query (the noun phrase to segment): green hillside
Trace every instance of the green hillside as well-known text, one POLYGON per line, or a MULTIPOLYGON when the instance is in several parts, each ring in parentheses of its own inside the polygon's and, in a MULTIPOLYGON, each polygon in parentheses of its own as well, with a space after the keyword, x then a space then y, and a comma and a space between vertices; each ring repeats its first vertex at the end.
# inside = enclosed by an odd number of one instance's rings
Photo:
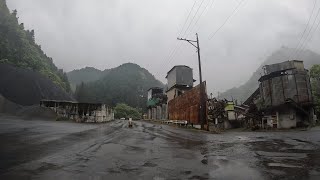
POLYGON ((74 70, 70 72, 67 73, 68 78, 71 85, 71 88, 74 92, 76 87, 76 86, 81 84, 82 82, 85 83, 92 82, 97 80, 101 78, 109 72, 109 70, 108 69, 103 71, 96 69, 92 67, 85 67, 85 68, 74 70))
POLYGON ((32 70, 40 73, 46 76, 56 84, 68 92, 70 91, 70 87, 66 73, 63 72, 63 70, 57 68, 53 62, 52 58, 48 57, 41 49, 41 46, 35 43, 35 37, 34 30, 25 30, 23 22, 19 24, 18 19, 17 12, 15 9, 11 14, 8 8, 5 0, 0 0, 0 63, 4 63, 14 65, 14 66, 32 70))
POLYGON ((129 106, 143 108, 145 107, 147 98, 147 90, 151 87, 163 87, 164 85, 145 69, 140 67, 136 64, 130 63, 126 63, 116 68, 110 69, 107 74, 98 80, 93 82, 83 83, 77 86, 76 92, 75 92, 77 100, 81 102, 102 102, 113 106, 119 103, 125 103, 129 105, 129 106))

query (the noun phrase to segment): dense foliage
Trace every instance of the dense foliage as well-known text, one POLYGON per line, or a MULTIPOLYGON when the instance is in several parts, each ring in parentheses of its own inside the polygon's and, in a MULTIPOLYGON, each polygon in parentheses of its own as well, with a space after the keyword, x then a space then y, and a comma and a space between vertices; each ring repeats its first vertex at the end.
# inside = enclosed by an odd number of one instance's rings
POLYGON ((115 118, 117 119, 124 118, 129 119, 127 118, 137 119, 141 119, 141 114, 138 110, 138 109, 131 107, 123 103, 119 103, 121 104, 117 104, 114 110, 115 112, 115 118))
POLYGON ((97 80, 101 78, 109 72, 109 69, 103 71, 96 69, 92 67, 85 67, 85 68, 74 70, 70 72, 67 73, 68 78, 71 85, 72 90, 74 91, 77 85, 81 85, 82 81, 84 83, 92 82, 97 80))
POLYGON ((8 8, 5 0, 0 0, 0 63, 5 63, 39 72, 44 75, 51 79, 54 83, 58 85, 67 91, 69 91, 70 87, 66 73, 63 72, 63 70, 57 68, 54 64, 52 58, 49 57, 42 51, 40 45, 35 44, 35 35, 34 30, 25 30, 23 23, 19 24, 16 9, 11 14, 8 8))
POLYGON ((118 67, 109 70, 108 74, 98 80, 93 82, 83 83, 78 85, 75 93, 77 100, 81 102, 99 102, 108 104, 114 106, 119 103, 125 103, 133 107, 142 108, 146 108, 147 96, 147 90, 152 87, 163 87, 163 85, 160 81, 156 80, 154 76, 145 69, 135 64, 131 63, 127 63, 118 67))
POLYGON ((320 64, 316 65, 314 65, 310 70, 310 74, 312 87, 313 97, 314 95, 314 100, 316 107, 316 112, 319 118, 320 116, 320 64))

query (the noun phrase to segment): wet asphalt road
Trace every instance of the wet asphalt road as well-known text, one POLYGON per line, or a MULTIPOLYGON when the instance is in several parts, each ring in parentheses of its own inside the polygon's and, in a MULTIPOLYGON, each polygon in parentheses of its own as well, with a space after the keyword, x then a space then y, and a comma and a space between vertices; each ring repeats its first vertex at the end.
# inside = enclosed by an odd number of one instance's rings
POLYGON ((106 124, 78 124, 70 122, 41 121, 37 120, 23 120, 11 117, 0 117, 0 179, 92 179, 96 180, 103 179, 230 179, 320 179, 320 128, 315 128, 308 131, 273 132, 229 132, 218 135, 183 129, 140 121, 136 121, 133 128, 128 128, 126 121, 117 120, 106 124))

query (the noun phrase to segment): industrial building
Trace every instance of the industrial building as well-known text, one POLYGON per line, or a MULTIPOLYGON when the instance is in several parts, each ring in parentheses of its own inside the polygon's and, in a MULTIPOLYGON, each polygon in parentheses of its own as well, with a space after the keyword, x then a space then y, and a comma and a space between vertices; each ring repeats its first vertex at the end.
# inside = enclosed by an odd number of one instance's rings
POLYGON ((150 119, 167 119, 167 97, 163 92, 163 88, 157 87, 153 87, 148 90, 148 94, 147 105, 148 111, 147 118, 150 119))
POLYGON ((210 128, 222 129, 226 129, 237 128, 243 126, 245 117, 246 109, 247 111, 248 106, 244 105, 236 105, 233 101, 221 100, 217 100, 216 98, 212 98, 207 100, 208 108, 208 121, 210 124, 210 128))
POLYGON ((114 119, 114 113, 112 108, 108 107, 104 104, 98 103, 95 104, 91 103, 82 103, 66 101, 45 100, 41 100, 40 102, 40 106, 42 107, 46 107, 50 108, 55 111, 58 117, 59 118, 63 118, 73 120, 76 122, 93 122, 100 123, 110 121, 114 119))
POLYGON ((177 97, 181 95, 185 92, 193 88, 194 79, 193 78, 193 72, 192 68, 189 67, 184 65, 176 65, 168 72, 166 77, 167 81, 167 88, 168 88, 166 92, 168 98, 167 100, 168 102, 177 97))
MULTIPOLYGON (((166 78, 168 83, 168 88, 166 92, 168 105, 168 120, 177 120, 186 121, 190 124, 195 126, 199 126, 200 122, 200 109, 201 101, 200 103, 201 90, 200 85, 193 87, 194 80, 193 77, 193 71, 190 67, 183 65, 179 65, 173 67, 167 74, 166 78)), ((203 82, 204 91, 205 89, 206 84, 207 83, 203 82)), ((207 96, 205 95, 204 101, 206 101, 207 96)), ((203 92, 204 95, 206 92, 203 92)))
POLYGON ((241 105, 234 104, 234 102, 225 100, 218 100, 214 98, 208 100, 208 116, 210 125, 220 129, 226 129, 238 127, 249 127, 253 129, 261 128, 266 129, 276 128, 285 129, 299 127, 303 127, 314 124, 316 118, 314 110, 314 104, 310 81, 309 72, 304 67, 303 61, 294 60, 263 66, 264 74, 259 79, 259 86, 249 98, 241 105))
POLYGON ((308 125, 313 123, 314 117, 313 98, 311 90, 310 78, 307 71, 304 67, 303 61, 292 60, 280 63, 268 65, 264 66, 264 75, 259 80, 260 83, 259 88, 259 92, 254 95, 259 98, 250 97, 255 100, 255 103, 259 109, 263 111, 263 116, 261 124, 262 128, 294 128, 298 126, 308 125))

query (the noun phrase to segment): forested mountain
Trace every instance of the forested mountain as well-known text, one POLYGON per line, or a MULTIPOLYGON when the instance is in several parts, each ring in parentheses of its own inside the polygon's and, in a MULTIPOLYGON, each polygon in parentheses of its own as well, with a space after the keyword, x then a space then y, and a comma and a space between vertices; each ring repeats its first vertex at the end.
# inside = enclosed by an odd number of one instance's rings
POLYGON ((163 87, 164 85, 145 69, 136 64, 131 63, 127 63, 115 68, 109 70, 108 73, 98 80, 93 82, 83 83, 77 86, 75 94, 78 101, 83 102, 102 102, 113 106, 119 103, 125 103, 133 107, 145 108, 147 97, 147 90, 151 87, 163 87))
MULTIPOLYGON (((295 49, 283 47, 282 48, 276 51, 268 57, 267 58, 262 64, 253 74, 249 80, 244 84, 238 87, 236 87, 232 88, 221 94, 220 93, 220 98, 225 98, 229 100, 233 99, 237 99, 239 103, 240 102, 243 102, 258 88, 259 84, 258 80, 263 72, 262 67, 265 65, 277 63, 285 61, 287 61, 290 56, 296 52, 296 49, 295 49)), ((303 60, 306 69, 310 69, 312 65, 320 63, 320 55, 316 53, 309 50, 306 50, 301 52, 300 58, 297 60, 303 60)))
POLYGON ((83 83, 92 82, 97 80, 101 78, 109 72, 109 69, 104 70, 104 71, 99 70, 92 67, 85 67, 85 68, 74 70, 70 72, 67 73, 68 78, 72 89, 74 91, 77 85, 80 85, 83 81, 83 83))
POLYGON ((5 0, 0 0, 0 63, 5 64, 10 64, 22 68, 31 70, 42 74, 52 80, 56 84, 67 91, 70 91, 70 86, 67 77, 66 73, 63 72, 63 70, 57 68, 53 62, 52 58, 48 57, 41 49, 41 46, 35 43, 35 37, 34 30, 25 30, 23 22, 19 24, 18 19, 17 12, 15 9, 11 14, 8 8, 5 0))
POLYGON ((74 99, 66 92, 62 88, 55 84, 48 78, 44 76, 38 72, 23 68, 18 67, 8 64, 0 64, 0 95, 1 95, 10 101, 20 105, 27 106, 32 105, 39 104, 40 100, 44 99, 61 100, 73 101, 74 99))

